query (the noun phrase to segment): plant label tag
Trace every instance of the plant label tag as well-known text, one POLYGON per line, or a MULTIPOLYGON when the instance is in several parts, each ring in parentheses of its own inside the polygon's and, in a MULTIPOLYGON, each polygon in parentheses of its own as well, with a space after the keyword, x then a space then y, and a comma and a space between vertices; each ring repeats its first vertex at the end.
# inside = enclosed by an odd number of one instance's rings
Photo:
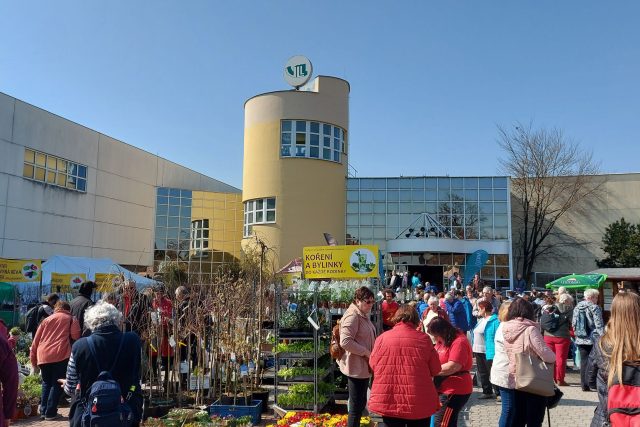
POLYGON ((244 364, 240 366, 240 375, 241 377, 245 377, 248 376, 248 369, 247 365, 244 365, 244 364))
POLYGON ((250 361, 248 365, 248 367, 249 373, 253 373, 255 370, 255 363, 252 361, 250 361))
POLYGON ((235 381, 236 379, 236 373, 235 369, 232 373, 232 381, 235 381))
POLYGON ((235 352, 231 352, 230 356, 230 360, 233 362, 237 361, 236 360, 236 356, 235 352))
POLYGON ((174 336, 172 336, 174 335, 170 336, 169 341, 169 345, 173 348, 175 348, 176 344, 176 342, 174 336))
POLYGON ((180 372, 181 374, 185 374, 188 373, 189 369, 188 362, 184 361, 182 362, 180 362, 180 372))
POLYGON ((320 327, 314 320, 310 315, 309 317, 308 315, 307 320, 314 328, 314 329, 319 330, 320 328, 320 327))

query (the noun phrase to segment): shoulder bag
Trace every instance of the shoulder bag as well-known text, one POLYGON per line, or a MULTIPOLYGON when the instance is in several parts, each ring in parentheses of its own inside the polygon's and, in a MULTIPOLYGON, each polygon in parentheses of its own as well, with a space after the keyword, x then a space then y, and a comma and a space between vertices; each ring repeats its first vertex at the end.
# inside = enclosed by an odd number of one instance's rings
POLYGON ((529 343, 531 327, 524 330, 523 352, 515 354, 516 368, 515 377, 517 390, 548 397, 554 396, 554 382, 553 377, 554 367, 553 363, 546 363, 539 358, 536 354, 532 354, 530 349, 525 350, 525 343, 529 343))

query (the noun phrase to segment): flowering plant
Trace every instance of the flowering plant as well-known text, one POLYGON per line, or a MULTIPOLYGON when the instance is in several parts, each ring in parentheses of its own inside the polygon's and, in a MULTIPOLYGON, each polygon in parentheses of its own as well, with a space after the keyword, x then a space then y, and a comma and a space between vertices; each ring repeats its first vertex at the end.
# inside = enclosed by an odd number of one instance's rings
MULTIPOLYGON (((333 415, 328 413, 315 415, 313 412, 306 412, 302 411, 298 412, 291 411, 286 413, 284 417, 277 421, 277 424, 268 425, 267 427, 346 427, 347 423, 347 415, 333 415)), ((369 427, 371 422, 370 417, 361 417, 360 427, 369 427)))

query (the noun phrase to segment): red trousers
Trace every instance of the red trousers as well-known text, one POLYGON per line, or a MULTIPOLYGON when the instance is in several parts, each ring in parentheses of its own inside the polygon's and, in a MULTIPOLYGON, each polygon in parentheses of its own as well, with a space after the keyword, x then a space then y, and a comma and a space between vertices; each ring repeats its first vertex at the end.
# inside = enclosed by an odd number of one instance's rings
POLYGON ((548 336, 544 336, 544 340, 547 345, 556 355, 556 361, 554 373, 554 379, 556 382, 560 382, 564 381, 566 369, 566 365, 570 344, 570 338, 564 338, 548 336))

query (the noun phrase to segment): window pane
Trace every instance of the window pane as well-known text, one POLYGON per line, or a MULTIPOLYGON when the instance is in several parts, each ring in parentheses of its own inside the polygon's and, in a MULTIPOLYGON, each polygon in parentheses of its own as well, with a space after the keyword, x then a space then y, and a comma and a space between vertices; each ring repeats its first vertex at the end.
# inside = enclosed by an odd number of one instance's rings
POLYGON ((25 149, 24 161, 27 162, 32 163, 32 165, 35 161, 35 153, 34 151, 29 149, 25 149))
POLYGON ((46 157, 44 154, 40 153, 36 153, 36 164, 40 166, 45 166, 46 161, 46 157))
POLYGON ((360 213, 372 213, 373 211, 373 207, 371 203, 360 203, 360 213))
POLYGON ((494 190, 494 200, 499 201, 506 201, 507 199, 507 190, 505 189, 498 189, 494 190))
POLYGON ((502 188, 506 189, 507 187, 507 178, 505 177, 495 177, 493 180, 493 184, 494 188, 502 188))
POLYGON ((273 210, 268 210, 266 216, 267 214, 267 221, 271 222, 275 221, 275 211, 273 210))
POLYGON ((347 213, 356 214, 359 212, 359 204, 355 203, 347 203, 346 209, 347 213))
POLYGON ((67 183, 66 187, 72 189, 76 189, 76 182, 77 178, 74 176, 69 176, 71 175, 67 176, 67 183))
POLYGON ((325 124, 323 124, 323 134, 326 135, 331 135, 331 125, 325 124))
POLYGON ((397 190, 391 190, 387 191, 387 200, 390 201, 398 201, 399 199, 399 194, 397 190))
POLYGON ((263 209, 264 201, 263 199, 259 199, 255 201, 256 210, 261 210, 263 209))
POLYGON ((346 217, 347 225, 350 226, 357 226, 359 222, 358 221, 359 216, 356 214, 347 214, 347 219, 346 217))
POLYGON ((160 196, 158 196, 157 199, 157 203, 160 204, 168 204, 168 197, 160 196))
POLYGON ((456 189, 462 189, 463 187, 463 179, 461 178, 451 178, 451 188, 456 189))
POLYGON ((340 131, 338 127, 334 127, 334 131, 333 133, 334 137, 338 138, 340 136, 340 132, 338 131, 340 131))
POLYGON ((341 151, 340 140, 335 138, 334 139, 334 146, 333 148, 338 151, 341 151))
POLYGON ((464 188, 467 189, 477 189, 478 187, 478 178, 476 177, 468 177, 464 178, 464 188))
POLYGON ((352 190, 348 190, 347 193, 347 201, 353 202, 357 202, 359 199, 358 195, 358 191, 352 190))
POLYGON ((337 162, 340 162, 340 158, 341 154, 340 151, 334 151, 333 156, 333 160, 337 162))
POLYGON ((23 171, 23 176, 29 178, 33 178, 34 171, 34 167, 35 166, 31 165, 24 164, 23 171))
POLYGON ((67 175, 63 173, 57 173, 56 182, 57 185, 61 186, 65 186, 67 175))
POLYGON ((494 202, 494 213, 499 214, 506 214, 507 212, 507 204, 505 203, 496 202, 495 204, 494 202))
POLYGON ((347 189, 351 190, 360 188, 359 187, 359 180, 357 179, 356 179, 351 178, 347 179, 347 189))
POLYGON ((180 210, 180 214, 181 216, 186 218, 190 218, 191 214, 191 208, 187 206, 182 206, 180 210))
POLYGON ((281 136, 281 142, 283 145, 287 145, 291 143, 291 133, 287 133, 289 132, 285 133, 282 133, 281 136))
POLYGON ((296 146, 296 156, 299 157, 305 157, 306 155, 306 147, 304 146, 296 146))
POLYGON ((319 136, 314 134, 311 134, 310 137, 310 145, 315 146, 319 146, 319 136))
POLYGON ((51 184, 55 183, 55 172, 51 171, 47 171, 46 176, 46 182, 51 184))
POLYGON ((306 132, 306 125, 307 125, 306 121, 296 121, 296 131, 299 132, 306 132))
POLYGON ((296 133, 296 144, 298 145, 302 145, 306 144, 306 134, 304 133, 296 133))
POLYGON ((282 121, 282 130, 285 131, 290 131, 291 129, 291 121, 287 120, 283 120, 285 121, 282 121))
POLYGON ((506 227, 507 225, 507 215, 500 215, 496 214, 495 216, 494 214, 494 223, 495 227, 506 227))
POLYGON ((319 123, 317 122, 311 122, 310 125, 310 132, 315 133, 319 133, 319 123))
POLYGON ((179 227, 179 218, 177 217, 168 217, 168 226, 171 227, 179 227))
POLYGON ((288 145, 283 145, 281 148, 281 156, 285 157, 289 157, 291 155, 290 148, 292 148, 288 145))
POLYGON ((324 137, 323 140, 323 146, 326 147, 330 147, 331 145, 331 138, 329 137, 324 137))
POLYGON ((373 192, 374 194, 373 199, 374 197, 374 201, 385 201, 386 199, 386 192, 383 190, 377 190, 373 192))
POLYGON ((56 168, 56 158, 52 156, 47 156, 47 168, 50 169, 55 170, 56 168))
POLYGON ((169 195, 173 197, 180 197, 180 191, 181 190, 172 188, 170 189, 169 190, 169 195))
POLYGON ((361 191, 360 194, 360 200, 363 201, 372 201, 373 199, 372 191, 361 191))
POLYGON ((326 148, 324 149, 323 150, 323 159, 327 160, 331 160, 331 150, 326 148))
POLYGON ((479 178, 479 187, 482 188, 487 189, 492 188, 492 178, 490 177, 482 177, 484 178, 479 178))
POLYGON ((270 209, 275 209, 276 203, 276 199, 274 198, 268 198, 267 201, 267 208, 270 209))
POLYGON ((35 171, 35 179, 40 181, 44 181, 45 179, 45 169, 41 168, 36 168, 35 171))
POLYGON ((492 197, 493 197, 492 192, 491 190, 481 189, 479 192, 479 199, 483 201, 488 201, 493 200, 492 197))
POLYGON ((172 216, 179 216, 180 209, 179 206, 172 205, 170 206, 169 207, 169 215, 172 216))
POLYGON ((257 211, 255 215, 255 221, 256 223, 260 223, 264 221, 263 216, 263 211, 259 210, 261 211, 257 211))
POLYGON ((313 147, 313 145, 310 149, 309 157, 314 158, 319 158, 319 148, 317 147, 313 147))

